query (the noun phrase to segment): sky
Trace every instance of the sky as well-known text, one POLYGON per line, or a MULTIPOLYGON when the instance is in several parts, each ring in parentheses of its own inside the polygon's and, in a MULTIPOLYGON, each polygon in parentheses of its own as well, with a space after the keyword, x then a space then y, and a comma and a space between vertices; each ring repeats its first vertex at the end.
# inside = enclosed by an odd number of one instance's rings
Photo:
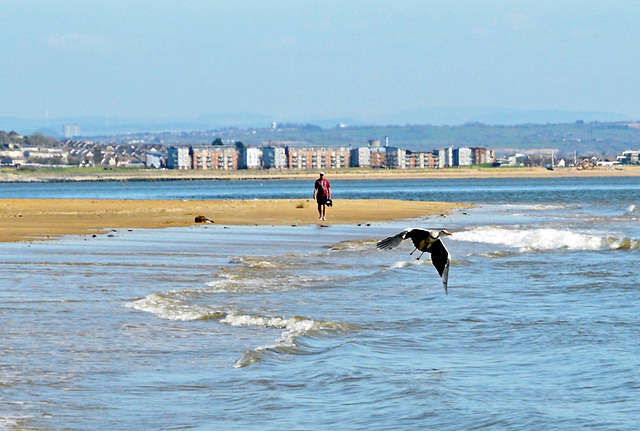
POLYGON ((210 113, 255 113, 277 118, 327 118, 419 109, 474 107, 496 107, 527 110, 611 111, 640 119, 640 1, 486 0, 306 0, 178 0, 174 1, 104 0, 2 0, 0 19, 0 117, 35 119, 86 115, 140 117, 187 117, 210 113))

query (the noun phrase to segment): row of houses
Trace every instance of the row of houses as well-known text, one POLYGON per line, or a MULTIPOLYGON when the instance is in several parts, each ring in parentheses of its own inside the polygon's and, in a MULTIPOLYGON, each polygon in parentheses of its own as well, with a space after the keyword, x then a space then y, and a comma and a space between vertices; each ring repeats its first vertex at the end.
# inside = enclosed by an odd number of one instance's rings
POLYGON ((366 147, 300 147, 284 146, 242 147, 220 145, 210 146, 168 147, 166 167, 170 169, 234 170, 241 169, 296 169, 300 170, 333 169, 352 167, 392 168, 399 169, 430 168, 443 168, 455 166, 469 166, 475 164, 493 163, 495 156, 494 150, 488 150, 484 148, 455 148, 451 147, 427 152, 416 152, 386 145, 381 147, 378 141, 370 141, 366 147))

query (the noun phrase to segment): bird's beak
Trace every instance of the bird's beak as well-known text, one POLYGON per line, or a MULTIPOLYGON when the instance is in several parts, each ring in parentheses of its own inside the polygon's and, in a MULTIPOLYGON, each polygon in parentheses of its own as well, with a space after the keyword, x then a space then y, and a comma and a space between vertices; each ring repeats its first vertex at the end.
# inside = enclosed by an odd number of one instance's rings
POLYGON ((444 232, 446 235, 450 236, 453 234, 449 232, 444 232))

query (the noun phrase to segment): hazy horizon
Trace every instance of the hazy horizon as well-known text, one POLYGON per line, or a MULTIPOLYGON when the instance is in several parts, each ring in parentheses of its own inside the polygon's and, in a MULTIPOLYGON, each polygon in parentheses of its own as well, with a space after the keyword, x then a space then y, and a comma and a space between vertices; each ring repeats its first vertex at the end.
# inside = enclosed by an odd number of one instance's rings
POLYGON ((402 112, 411 124, 437 110, 462 112, 470 107, 516 112, 599 113, 622 119, 640 119, 640 91, 635 80, 640 63, 636 41, 640 35, 640 3, 628 0, 604 3, 593 1, 405 1, 394 4, 376 0, 307 2, 264 0, 229 2, 150 2, 134 0, 84 1, 9 0, 4 3, 0 26, 0 47, 7 65, 0 74, 0 92, 4 97, 0 117, 33 120, 95 116, 113 122, 123 118, 192 118, 205 115, 262 116, 267 121, 317 122, 345 119, 402 123, 402 112))

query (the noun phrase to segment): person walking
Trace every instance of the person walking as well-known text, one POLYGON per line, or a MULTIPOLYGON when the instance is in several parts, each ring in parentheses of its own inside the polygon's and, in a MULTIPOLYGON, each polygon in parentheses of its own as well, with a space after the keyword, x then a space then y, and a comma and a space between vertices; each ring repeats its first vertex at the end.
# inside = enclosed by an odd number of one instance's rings
POLYGON ((319 220, 326 220, 326 211, 327 201, 331 200, 331 192, 330 185, 329 181, 325 177, 324 172, 320 172, 319 177, 315 182, 313 197, 317 202, 318 206, 319 220))

